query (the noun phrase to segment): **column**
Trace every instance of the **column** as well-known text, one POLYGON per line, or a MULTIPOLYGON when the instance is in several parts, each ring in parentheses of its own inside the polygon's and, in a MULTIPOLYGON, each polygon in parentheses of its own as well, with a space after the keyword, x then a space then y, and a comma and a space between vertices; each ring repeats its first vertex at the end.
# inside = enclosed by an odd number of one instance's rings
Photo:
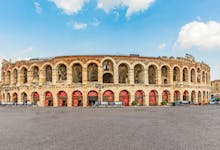
POLYGON ((100 63, 98 66, 98 81, 99 83, 103 83, 103 78, 102 73, 103 75, 102 65, 100 63))
POLYGON ((145 78, 145 84, 148 85, 149 83, 148 73, 148 69, 146 69, 144 70, 145 78))
POLYGON ((132 84, 133 86, 134 82, 134 70, 135 69, 131 68, 129 70, 129 84, 132 84))
POLYGON ((72 71, 71 67, 68 67, 67 65, 67 83, 70 84, 72 83, 72 71))
POLYGON ((84 65, 82 67, 82 77, 83 81, 82 82, 83 84, 87 84, 87 67, 88 66, 84 65))
POLYGON ((161 84, 161 70, 159 68, 157 71, 157 81, 158 79, 157 84, 161 84))

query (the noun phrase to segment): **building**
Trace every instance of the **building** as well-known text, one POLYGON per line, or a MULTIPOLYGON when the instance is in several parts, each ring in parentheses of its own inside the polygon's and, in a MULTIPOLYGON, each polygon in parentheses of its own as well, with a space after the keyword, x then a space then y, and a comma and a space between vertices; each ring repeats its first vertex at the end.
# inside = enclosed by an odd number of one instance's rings
POLYGON ((220 80, 215 80, 211 82, 211 86, 212 88, 211 93, 212 97, 218 99, 216 98, 220 98, 220 80))
POLYGON ((132 101, 136 100, 139 105, 150 106, 160 105, 163 100, 169 102, 180 100, 188 100, 194 103, 207 103, 210 96, 211 89, 210 76, 210 67, 204 63, 196 62, 193 58, 188 56, 184 57, 171 58, 163 57, 142 57, 138 55, 123 56, 105 55, 98 55, 96 56, 63 56, 45 59, 34 59, 11 62, 4 60, 2 64, 2 98, 1 102, 32 103, 36 103, 40 106, 67 106, 71 107, 84 106, 84 107, 93 105, 97 101, 104 101, 113 102, 122 101, 125 106, 131 105, 132 101))

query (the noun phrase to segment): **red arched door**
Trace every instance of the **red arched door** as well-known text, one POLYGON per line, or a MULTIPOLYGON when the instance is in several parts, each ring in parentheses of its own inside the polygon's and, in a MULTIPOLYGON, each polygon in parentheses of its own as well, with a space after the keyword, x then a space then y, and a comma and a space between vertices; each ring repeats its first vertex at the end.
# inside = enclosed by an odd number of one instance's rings
POLYGON ((129 106, 129 95, 128 91, 124 90, 120 92, 119 97, 119 99, 122 103, 123 101, 124 106, 129 106))
POLYGON ((79 91, 74 91, 72 94, 72 105, 73 107, 82 106, 83 97, 81 92, 79 91))
POLYGON ((149 95, 149 105, 152 106, 156 106, 157 104, 157 95, 156 91, 151 91, 149 95))
POLYGON ((88 106, 93 106, 97 101, 98 103, 98 93, 95 91, 90 91, 88 94, 88 106))
POLYGON ((179 91, 175 91, 174 94, 174 101, 179 101, 180 99, 180 92, 179 91))
POLYGON ((45 105, 44 103, 45 107, 49 106, 53 106, 53 98, 52 93, 48 91, 48 92, 45 93, 45 105))
POLYGON ((183 96, 183 100, 188 101, 189 100, 189 96, 188 91, 184 91, 183 96))
POLYGON ((66 106, 67 106, 67 96, 66 92, 62 91, 61 90, 58 94, 58 105, 59 107, 66 106))
POLYGON ((137 90, 139 91, 136 91, 135 95, 135 99, 138 103, 139 106, 143 106, 144 104, 144 92, 141 90, 137 90))
POLYGON ((39 102, 39 94, 36 92, 35 91, 32 95, 33 100, 33 104, 36 105, 37 103, 38 100, 39 102))
POLYGON ((163 95, 162 93, 163 99, 162 100, 167 102, 168 104, 169 100, 169 92, 167 91, 163 91, 163 95))
POLYGON ((103 101, 110 102, 114 102, 114 93, 110 90, 108 90, 104 92, 103 95, 103 101))

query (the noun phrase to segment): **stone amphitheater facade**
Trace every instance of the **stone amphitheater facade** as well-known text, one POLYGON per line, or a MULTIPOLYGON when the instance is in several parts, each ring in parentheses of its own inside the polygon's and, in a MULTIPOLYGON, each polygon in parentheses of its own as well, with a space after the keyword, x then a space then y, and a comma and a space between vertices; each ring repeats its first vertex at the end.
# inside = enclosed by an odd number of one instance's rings
POLYGON ((84 107, 93 105, 96 101, 117 102, 122 101, 125 106, 131 105, 133 101, 137 101, 138 105, 149 106, 161 105, 162 100, 170 103, 179 100, 189 100, 196 104, 207 103, 210 96, 211 87, 210 78, 210 67, 203 63, 197 62, 191 57, 144 57, 137 55, 124 56, 104 55, 98 55, 96 56, 65 56, 43 59, 34 59, 11 62, 4 60, 2 64, 1 101, 7 103, 34 103, 42 107, 51 106, 64 106, 73 107, 82 106, 84 107))

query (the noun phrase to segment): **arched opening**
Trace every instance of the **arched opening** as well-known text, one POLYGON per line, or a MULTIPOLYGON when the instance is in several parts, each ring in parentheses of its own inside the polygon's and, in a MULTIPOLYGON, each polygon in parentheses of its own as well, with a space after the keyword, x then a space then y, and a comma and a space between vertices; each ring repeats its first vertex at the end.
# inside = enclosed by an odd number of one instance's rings
POLYGON ((149 93, 149 106, 156 106, 157 104, 157 98, 158 96, 157 91, 153 90, 149 93))
POLYGON ((18 100, 18 96, 17 93, 14 93, 12 97, 13 99, 12 98, 13 103, 17 104, 18 100))
POLYGON ((21 81, 23 84, 27 83, 28 79, 27 70, 24 66, 21 70, 21 81))
POLYGON ((201 69, 199 68, 197 68, 197 83, 201 83, 201 69))
POLYGON ((88 106, 91 106, 96 105, 94 104, 98 102, 98 93, 95 91, 90 91, 88 94, 88 106))
POLYGON ((169 74, 170 71, 168 66, 163 66, 161 69, 161 78, 162 84, 169 84, 170 75, 169 74))
POLYGON ((145 79, 144 80, 145 75, 144 74, 144 69, 143 65, 139 64, 137 64, 136 66, 135 64, 134 71, 134 82, 137 83, 144 83, 145 79))
POLYGON ((35 65, 32 69, 32 82, 37 83, 39 82, 39 68, 36 66, 35 65))
POLYGON ((174 67, 173 72, 173 81, 176 82, 180 82, 180 71, 179 67, 174 67))
POLYGON ((108 102, 114 102, 114 93, 110 90, 108 90, 104 92, 103 95, 103 101, 108 102))
POLYGON ((2 78, 1 76, 2 80, 2 83, 5 84, 6 83, 5 78, 5 72, 2 72, 2 78))
POLYGON ((174 93, 174 101, 179 101, 180 99, 180 91, 176 90, 174 93))
POLYGON ((7 93, 7 102, 11 102, 11 97, 10 93, 7 93))
POLYGON ((48 82, 52 82, 52 67, 49 65, 48 64, 45 68, 45 74, 46 76, 45 81, 48 82))
POLYGON ((148 69, 148 74, 149 84, 156 84, 157 82, 157 67, 154 65, 150 65, 148 69))
POLYGON ((166 91, 163 91, 162 96, 162 100, 168 102, 166 103, 170 102, 170 92, 168 90, 164 90, 166 91))
POLYGON ((189 69, 185 68, 183 70, 183 82, 188 82, 188 70, 189 69))
POLYGON ((114 71, 113 62, 110 60, 105 60, 102 65, 103 71, 104 72, 113 72, 114 71))
POLYGON ((206 102, 206 93, 207 92, 203 91, 203 104, 207 103, 206 102))
POLYGON ((45 94, 45 105, 44 103, 45 107, 49 106, 53 106, 53 96, 51 92, 47 91, 45 94))
POLYGON ((201 104, 202 104, 202 95, 200 90, 198 93, 198 103, 201 104))
POLYGON ((97 64, 93 63, 91 63, 88 65, 87 72, 87 77, 89 82, 94 82, 98 81, 98 68, 97 64))
POLYGON ((9 71, 7 71, 7 84, 9 84, 10 86, 11 82, 11 72, 9 71))
POLYGON ((193 91, 191 93, 191 102, 194 103, 195 103, 196 97, 196 93, 197 92, 193 91))
POLYGON ((130 102, 129 96, 130 98, 129 93, 129 92, 125 90, 124 90, 120 92, 119 95, 119 101, 124 103, 122 104, 125 106, 129 106, 129 100, 130 102))
POLYGON ((83 106, 83 94, 79 91, 74 91, 72 94, 72 106, 74 107, 83 106))
POLYGON ((18 81, 18 73, 17 69, 14 69, 13 74, 13 80, 14 82, 12 83, 16 85, 18 81))
POLYGON ((81 64, 77 63, 78 64, 74 64, 72 67, 72 82, 75 83, 82 83, 82 68, 81 64))
POLYGON ((142 90, 138 90, 137 92, 136 90, 135 97, 135 102, 136 100, 139 106, 143 106, 144 104, 144 99, 145 95, 143 91, 142 90))
POLYGON ((21 95, 21 101, 24 103, 22 104, 27 104, 28 102, 27 95, 24 91, 21 95))
POLYGON ((36 105, 39 100, 40 100, 39 95, 37 92, 33 92, 32 94, 33 104, 36 105))
POLYGON ((62 64, 61 63, 58 67, 58 81, 63 81, 67 80, 67 70, 66 65, 62 64))
POLYGON ((123 63, 124 64, 120 64, 118 70, 119 79, 119 83, 129 83, 129 68, 127 64, 123 63))
POLYGON ((113 79, 113 75, 110 73, 105 73, 103 76, 103 83, 113 83, 114 82, 113 79))
POLYGON ((185 101, 189 101, 189 92, 188 91, 184 91, 183 96, 183 100, 185 101))
POLYGON ((195 69, 192 69, 191 72, 191 82, 194 83, 195 83, 196 79, 195 73, 195 69))
POLYGON ((204 85, 205 83, 205 72, 203 70, 202 75, 202 81, 204 85))
POLYGON ((62 91, 60 91, 57 96, 58 96, 58 106, 61 107, 66 107, 67 105, 67 101, 68 97, 66 92, 62 91))

